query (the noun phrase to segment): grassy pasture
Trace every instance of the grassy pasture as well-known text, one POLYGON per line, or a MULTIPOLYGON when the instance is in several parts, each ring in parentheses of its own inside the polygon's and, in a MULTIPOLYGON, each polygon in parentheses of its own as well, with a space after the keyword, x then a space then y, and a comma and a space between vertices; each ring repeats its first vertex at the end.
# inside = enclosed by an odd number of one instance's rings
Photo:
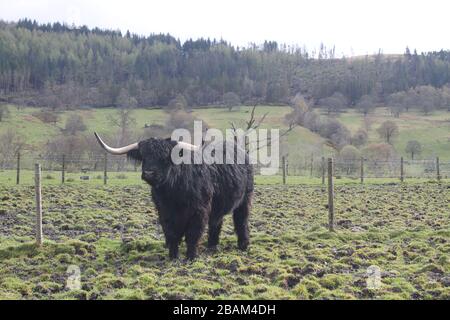
MULTIPOLYGON (((0 299, 193 299, 427 299, 450 299, 450 185, 432 183, 393 185, 336 185, 336 233, 327 232, 326 191, 320 186, 292 185, 257 185, 251 219, 251 246, 248 252, 242 253, 237 248, 231 217, 226 217, 219 251, 214 254, 207 253, 202 239, 200 258, 193 262, 168 260, 161 228, 158 223, 155 208, 150 200, 148 187, 141 184, 131 185, 94 185, 69 184, 62 186, 44 184, 43 195, 45 244, 42 248, 36 248, 32 241, 34 220, 34 195, 32 186, 7 186, 2 183, 0 189, 0 299), (65 288, 70 264, 78 266, 81 272, 81 289, 71 290, 65 288), (367 287, 367 267, 377 265, 381 271, 381 286, 375 290, 367 287)), ((182 244, 181 253, 186 249, 182 244)))
MULTIPOLYGON (((429 115, 425 115, 417 111, 411 111, 407 113, 402 113, 398 119, 391 116, 387 108, 378 108, 369 116, 371 124, 369 132, 369 143, 373 143, 380 142, 376 130, 383 121, 390 120, 396 123, 399 128, 399 137, 395 140, 393 145, 397 151, 407 159, 411 156, 405 152, 406 143, 410 140, 418 140, 422 145, 422 154, 418 157, 425 158, 439 156, 443 159, 450 160, 450 112, 444 111, 435 112, 429 115)), ((337 118, 353 132, 359 128, 364 127, 364 118, 358 113, 353 110, 349 110, 337 118)))
MULTIPOLYGON (((327 196, 320 178, 288 176, 286 186, 281 185, 281 176, 257 176, 251 223, 251 246, 249 252, 238 252, 231 217, 225 219, 220 248, 217 254, 207 254, 202 240, 200 258, 193 262, 168 260, 162 232, 147 186, 141 181, 139 172, 109 173, 108 186, 103 186, 103 172, 89 172, 90 180, 82 182, 80 173, 66 172, 66 185, 60 185, 61 172, 43 171, 44 246, 38 249, 33 243, 34 207, 33 171, 21 170, 21 185, 15 186, 15 170, 0 171, 0 299, 322 299, 450 299, 450 179, 437 183, 434 178, 408 179, 401 185, 398 178, 365 179, 365 185, 360 185, 358 179, 336 179, 336 233, 327 232, 327 196), (67 270, 71 264, 81 269, 81 290, 66 289, 67 270), (368 266, 377 265, 381 271, 381 288, 369 289, 366 284, 368 266)), ((386 119, 395 121, 400 127, 400 135, 393 146, 406 157, 404 147, 409 139, 419 140, 424 146, 422 157, 440 156, 443 161, 450 161, 450 113, 436 112, 429 116, 411 112, 392 119, 384 109, 378 109, 371 116, 370 142, 379 142, 375 129, 386 119)), ((44 124, 31 115, 37 109, 11 107, 11 117, 0 125, 0 132, 10 127, 19 129, 29 144, 40 145, 59 132, 67 117, 74 112, 82 114, 90 132, 96 130, 104 134, 112 133, 107 117, 113 113, 113 109, 80 110, 63 112, 56 126, 44 124)), ((250 108, 242 107, 231 112, 215 108, 193 110, 194 115, 205 120, 212 127, 227 129, 231 120, 238 125, 248 118, 250 108)), ((288 137, 290 157, 298 158, 307 157, 322 144, 322 138, 304 128, 296 128, 288 137)), ((257 107, 257 115, 270 112, 263 127, 283 127, 283 118, 289 111, 289 107, 257 107)), ((146 123, 164 123, 168 116, 161 110, 138 109, 135 115, 139 129, 146 123)), ((365 123, 360 114, 350 110, 337 116, 353 132, 365 123)))
MULTIPOLYGON (((376 130, 383 121, 391 120, 397 123, 400 129, 400 135, 394 142, 394 148, 407 159, 411 156, 404 151, 407 141, 415 139, 421 143, 423 148, 420 158, 431 158, 439 155, 442 160, 450 160, 450 113, 446 111, 436 111, 427 116, 415 111, 401 114, 400 118, 391 117, 386 108, 379 108, 369 115, 371 124, 369 132, 369 142, 381 142, 376 130)), ((55 125, 43 123, 31 115, 39 109, 33 108, 23 108, 19 109, 10 105, 10 118, 0 124, 0 133, 9 128, 18 129, 24 136, 27 143, 37 147, 47 142, 49 138, 58 134, 63 127, 68 116, 73 113, 82 114, 89 132, 97 131, 103 134, 112 134, 115 129, 108 123, 108 117, 114 114, 114 108, 87 109, 60 112, 60 121, 55 125)), ((323 138, 305 128, 297 127, 287 137, 288 150, 291 163, 310 156, 313 151, 318 156, 322 154, 328 154, 332 151, 323 144, 323 138)), ((193 109, 193 115, 206 121, 209 126, 223 130, 230 128, 230 122, 234 122, 238 127, 243 125, 248 118, 251 107, 242 106, 231 112, 224 108, 215 108, 193 109)), ((284 121, 285 116, 290 112, 290 107, 276 106, 257 106, 255 115, 260 118, 263 114, 269 113, 262 128, 286 128, 284 121)), ((169 115, 160 109, 136 109, 134 116, 137 122, 136 129, 142 129, 147 124, 164 124, 169 115)), ((364 125, 364 116, 352 109, 348 109, 336 117, 353 132, 364 125)))
MULTIPOLYGON (((86 186, 100 186, 104 184, 103 175, 103 171, 85 173, 76 172, 65 172, 65 183, 69 185, 86 186), (80 176, 89 176, 89 180, 81 180, 80 176)), ((145 182, 141 181, 141 172, 109 172, 107 184, 111 186, 145 185, 145 182)), ((322 179, 317 177, 301 176, 287 176, 286 185, 322 185, 322 179)), ((276 175, 266 176, 262 175, 255 175, 255 185, 278 185, 282 184, 282 175, 276 175)), ((42 171, 42 180, 44 185, 61 185, 61 172, 53 171, 42 171)), ((0 172, 0 185, 7 186, 16 186, 16 170, 5 170, 0 172)), ((399 183, 399 178, 364 178, 364 184, 392 184, 399 183)), ((30 170, 21 170, 20 185, 34 185, 34 171, 30 170)), ((360 184, 359 178, 342 177, 334 180, 334 183, 338 185, 355 184, 360 184)), ((406 179, 404 183, 411 184, 415 184, 429 182, 435 182, 435 176, 426 178, 416 178, 406 179)), ((446 182, 450 182, 450 178, 445 178, 440 181, 446 182)))

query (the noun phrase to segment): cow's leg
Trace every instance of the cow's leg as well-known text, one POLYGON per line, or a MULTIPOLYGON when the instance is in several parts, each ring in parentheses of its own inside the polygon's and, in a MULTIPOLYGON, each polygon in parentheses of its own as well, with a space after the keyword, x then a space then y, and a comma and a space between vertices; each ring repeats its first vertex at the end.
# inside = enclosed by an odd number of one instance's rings
POLYGON ((219 217, 210 217, 208 225, 208 249, 215 252, 219 243, 219 237, 221 230, 223 222, 223 216, 219 217))
POLYGON ((241 250, 246 250, 249 244, 249 234, 248 219, 250 211, 251 203, 251 195, 247 195, 242 204, 237 208, 233 212, 233 218, 235 230, 238 240, 238 248, 241 250))
POLYGON ((197 256, 197 252, 198 244, 204 230, 206 223, 204 214, 198 215, 198 214, 191 217, 186 229, 185 235, 185 239, 187 248, 187 252, 186 255, 189 260, 195 259, 197 256))
POLYGON ((169 247, 169 258, 172 260, 174 260, 178 258, 179 254, 179 245, 180 241, 172 240, 174 241, 170 241, 168 245, 169 247))
POLYGON ((166 242, 169 249, 169 258, 172 260, 177 259, 179 254, 179 245, 181 241, 182 237, 182 233, 180 232, 176 232, 178 233, 170 233, 172 234, 166 236, 166 242))
POLYGON ((163 232, 164 232, 166 244, 169 250, 169 259, 173 260, 178 258, 178 253, 179 245, 182 239, 184 226, 182 222, 175 224, 168 219, 160 219, 161 224, 163 228, 163 232))

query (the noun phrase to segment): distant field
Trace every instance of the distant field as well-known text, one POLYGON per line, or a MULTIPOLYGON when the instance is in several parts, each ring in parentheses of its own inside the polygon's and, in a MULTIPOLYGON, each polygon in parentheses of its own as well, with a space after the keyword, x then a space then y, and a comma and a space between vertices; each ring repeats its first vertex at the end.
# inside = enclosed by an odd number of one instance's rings
MULTIPOLYGON (((445 111, 437 111, 428 116, 415 112, 403 113, 400 118, 394 118, 390 116, 385 108, 378 108, 370 117, 372 123, 369 135, 369 142, 381 142, 376 131, 381 122, 389 119, 397 123, 400 128, 400 135, 394 142, 394 146, 399 153, 407 158, 410 156, 404 150, 408 140, 415 139, 422 143, 423 151, 419 158, 431 158, 439 155, 442 160, 450 160, 450 113, 445 111)), ((31 114, 38 109, 32 108, 24 108, 19 111, 16 107, 10 105, 11 117, 5 121, 0 123, 0 132, 10 128, 16 128, 25 136, 27 143, 36 146, 44 143, 53 136, 59 134, 59 128, 64 127, 65 121, 70 114, 77 113, 82 115, 88 128, 88 132, 97 131, 104 134, 111 134, 115 130, 108 122, 108 115, 114 114, 114 109, 110 108, 80 110, 61 112, 60 119, 56 126, 43 123, 31 114)), ((331 149, 323 145, 323 139, 305 128, 297 127, 287 137, 287 144, 283 148, 288 151, 290 162, 301 161, 314 153, 317 157, 330 154, 331 149)), ((230 122, 234 122, 238 126, 243 126, 244 122, 248 119, 251 108, 242 106, 231 112, 223 108, 216 108, 194 109, 193 114, 197 117, 204 120, 211 127, 222 129, 230 128, 230 122)), ((283 106, 258 106, 255 114, 259 117, 268 111, 268 115, 262 127, 286 129, 284 121, 285 115, 289 113, 291 108, 283 106)), ((164 124, 167 118, 167 113, 159 109, 137 109, 134 115, 137 121, 136 129, 142 129, 147 124, 164 124)), ((353 132, 364 125, 364 116, 353 110, 349 109, 336 118, 343 123, 353 132)))
MULTIPOLYGON (((76 186, 102 186, 104 183, 103 176, 103 172, 100 171, 96 172, 90 172, 86 174, 78 172, 66 172, 65 177, 65 184, 76 186), (81 180, 79 176, 89 176, 89 180, 81 180)), ((108 186, 146 185, 141 179, 141 172, 108 172, 108 186)), ((322 179, 317 177, 299 176, 287 176, 286 185, 322 185, 322 179)), ((282 176, 278 175, 267 176, 257 175, 255 178, 255 185, 278 185, 282 184, 282 176)), ((61 172, 53 171, 43 171, 42 175, 43 179, 43 185, 61 185, 61 172)), ((16 170, 5 170, 0 172, 0 185, 7 186, 16 186, 16 170)), ((364 183, 368 185, 379 184, 395 184, 400 183, 399 178, 365 178, 364 183)), ((20 185, 26 185, 30 186, 34 185, 34 172, 30 170, 21 170, 20 185)), ((343 185, 360 184, 360 180, 357 178, 344 177, 333 180, 336 185, 343 185)), ((431 176, 426 178, 406 178, 404 184, 414 184, 430 182, 436 182, 435 177, 431 176)), ((445 177, 441 179, 442 183, 450 183, 450 178, 445 177)))
MULTIPOLYGON (((426 116, 422 112, 412 111, 401 114, 400 118, 395 118, 391 116, 386 108, 377 108, 375 112, 369 115, 372 123, 369 133, 369 142, 379 142, 380 140, 377 134, 376 130, 382 122, 389 120, 394 121, 399 127, 399 136, 394 142, 394 146, 399 153, 407 159, 411 156, 405 152, 406 143, 410 140, 418 140, 422 145, 423 151, 419 158, 427 158, 439 156, 443 159, 450 160, 450 112, 446 111, 438 111, 426 116)), ((364 117, 353 110, 349 110, 337 118, 353 132, 364 125, 364 117)))

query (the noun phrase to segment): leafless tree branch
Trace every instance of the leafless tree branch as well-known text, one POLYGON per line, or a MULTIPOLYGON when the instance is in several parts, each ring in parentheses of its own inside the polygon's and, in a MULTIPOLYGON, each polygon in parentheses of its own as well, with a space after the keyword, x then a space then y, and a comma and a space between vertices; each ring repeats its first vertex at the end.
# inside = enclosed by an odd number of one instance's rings
MULTIPOLYGON (((250 119, 246 123, 246 129, 244 135, 248 134, 254 130, 258 129, 264 122, 269 112, 264 113, 257 121, 255 118, 255 113, 256 105, 254 105, 250 114, 250 119)), ((294 128, 298 126, 297 122, 291 121, 288 126, 287 130, 282 131, 279 137, 283 137, 289 134, 294 128)), ((271 137, 265 139, 267 143, 260 145, 261 141, 258 140, 258 147, 255 149, 258 150, 271 144, 271 137)), ((234 123, 230 121, 231 128, 235 134, 235 140, 237 139, 236 136, 237 129, 234 123)), ((246 146, 248 146, 248 140, 245 141, 246 146)))

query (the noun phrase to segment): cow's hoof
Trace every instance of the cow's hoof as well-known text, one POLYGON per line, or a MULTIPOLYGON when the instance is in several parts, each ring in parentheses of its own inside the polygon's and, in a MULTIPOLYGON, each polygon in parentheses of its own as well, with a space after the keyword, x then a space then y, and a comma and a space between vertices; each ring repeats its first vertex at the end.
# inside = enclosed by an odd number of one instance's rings
POLYGON ((249 245, 249 241, 244 241, 242 242, 238 242, 238 246, 239 250, 244 251, 246 251, 247 250, 249 245))
POLYGON ((179 256, 178 253, 169 253, 169 259, 172 261, 177 260, 179 256))
POLYGON ((192 261, 193 260, 197 258, 197 251, 195 248, 194 250, 190 250, 188 249, 186 253, 186 257, 187 259, 192 261))
POLYGON ((186 257, 187 261, 192 261, 196 259, 197 257, 197 255, 187 255, 186 257))

